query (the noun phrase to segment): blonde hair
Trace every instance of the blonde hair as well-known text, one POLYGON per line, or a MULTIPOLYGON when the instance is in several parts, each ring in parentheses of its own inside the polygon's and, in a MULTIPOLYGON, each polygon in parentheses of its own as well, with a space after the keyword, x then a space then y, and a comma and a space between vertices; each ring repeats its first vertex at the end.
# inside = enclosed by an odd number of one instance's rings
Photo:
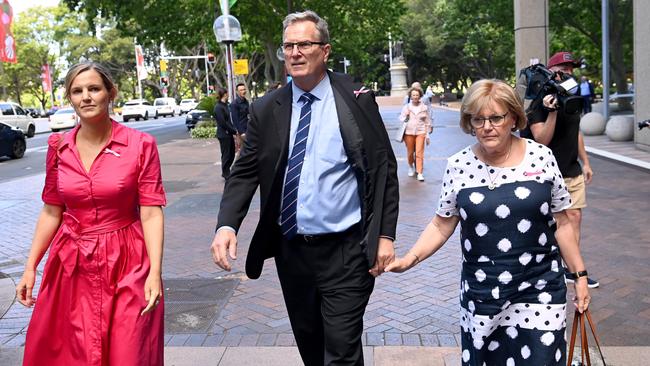
POLYGON ((512 87, 503 81, 496 79, 484 79, 475 82, 472 84, 463 98, 460 110, 460 127, 465 133, 472 134, 473 130, 470 122, 471 116, 477 114, 493 102, 505 107, 509 113, 515 118, 515 122, 513 130, 521 130, 525 128, 527 123, 523 102, 512 87))
POLYGON ((69 100, 70 98, 70 92, 71 86, 75 78, 80 74, 86 71, 93 70, 97 72, 102 79, 104 85, 113 99, 116 93, 116 87, 112 77, 111 77, 110 72, 106 67, 98 63, 90 61, 86 61, 73 65, 68 71, 65 78, 65 98, 69 100))

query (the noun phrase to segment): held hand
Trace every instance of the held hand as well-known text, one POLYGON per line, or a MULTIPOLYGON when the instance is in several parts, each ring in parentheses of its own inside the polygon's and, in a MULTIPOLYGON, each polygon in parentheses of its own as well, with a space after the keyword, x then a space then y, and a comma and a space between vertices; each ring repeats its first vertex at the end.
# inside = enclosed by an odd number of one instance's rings
POLYGON ((226 254, 228 252, 231 259, 236 260, 237 239, 235 233, 226 229, 222 229, 216 233, 211 246, 211 251, 214 263, 226 271, 230 271, 232 267, 228 261, 226 254))
POLYGON ((585 182, 585 184, 590 184, 592 180, 593 176, 593 171, 590 165, 589 164, 585 164, 582 168, 585 182))
POLYGON ((23 305, 27 307, 32 307, 36 301, 36 299, 32 297, 32 292, 35 282, 35 277, 36 275, 34 270, 25 270, 21 279, 16 287, 16 296, 19 302, 23 305))
POLYGON ((389 239, 385 238, 380 238, 379 240, 376 260, 374 266, 368 272, 375 277, 379 276, 385 271, 385 267, 395 259, 395 254, 394 250, 393 241, 389 239))
POLYGON ((417 260, 415 256, 408 254, 406 256, 396 259, 385 268, 385 272, 401 273, 411 268, 415 265, 417 260))
POLYGON ((240 148, 240 140, 241 142, 239 135, 233 135, 233 137, 235 145, 235 149, 237 152, 240 148))
POLYGON ((155 273, 150 273, 147 278, 145 282, 144 289, 145 299, 148 303, 146 307, 141 311, 141 316, 155 309, 158 305, 162 296, 162 283, 160 275, 155 273))
POLYGON ((580 313, 583 313, 588 308, 591 298, 588 289, 587 277, 580 277, 575 281, 574 286, 576 294, 573 300, 578 302, 574 302, 574 304, 580 313))

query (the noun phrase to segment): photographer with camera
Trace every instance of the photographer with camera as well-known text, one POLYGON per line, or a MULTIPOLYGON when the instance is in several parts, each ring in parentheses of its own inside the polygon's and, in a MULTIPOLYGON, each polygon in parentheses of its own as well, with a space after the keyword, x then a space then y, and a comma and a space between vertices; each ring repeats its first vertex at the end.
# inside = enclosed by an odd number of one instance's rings
MULTIPOLYGON (((522 137, 531 138, 551 149, 557 161, 559 168, 571 197, 572 204, 571 208, 566 210, 568 218, 580 243, 580 228, 582 216, 582 208, 586 207, 586 189, 585 185, 591 182, 593 174, 584 145, 583 137, 579 129, 582 107, 582 100, 581 96, 575 96, 578 86, 573 77, 573 68, 581 64, 568 52, 557 52, 548 61, 548 69, 541 66, 533 70, 534 76, 543 79, 548 76, 548 81, 536 83, 539 90, 535 91, 536 95, 527 111, 528 125, 526 129, 520 132, 522 137), (582 161, 582 167, 578 160, 582 161)), ((599 284, 596 280, 590 277, 588 281, 589 288, 597 288, 599 284)), ((527 97, 531 95, 531 91, 527 90, 527 97)), ((529 82, 529 89, 534 83, 529 82)))

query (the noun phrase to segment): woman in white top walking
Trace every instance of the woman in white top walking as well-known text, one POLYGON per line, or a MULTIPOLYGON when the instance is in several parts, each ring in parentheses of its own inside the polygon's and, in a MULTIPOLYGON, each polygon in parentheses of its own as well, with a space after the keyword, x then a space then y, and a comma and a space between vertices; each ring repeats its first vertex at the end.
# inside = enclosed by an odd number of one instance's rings
POLYGON ((407 155, 409 167, 408 176, 413 177, 417 172, 417 180, 424 181, 423 171, 424 151, 425 142, 429 146, 430 140, 428 134, 432 132, 432 123, 430 115, 429 106, 422 102, 423 90, 416 88, 409 89, 410 102, 403 107, 399 120, 407 123, 403 139, 407 149, 407 155))

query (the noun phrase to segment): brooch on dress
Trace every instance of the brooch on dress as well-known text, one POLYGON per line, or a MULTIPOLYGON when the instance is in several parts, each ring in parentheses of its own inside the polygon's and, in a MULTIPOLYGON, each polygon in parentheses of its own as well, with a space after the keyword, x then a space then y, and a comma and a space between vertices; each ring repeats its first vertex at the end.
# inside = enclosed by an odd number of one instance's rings
POLYGON ((105 148, 104 153, 109 153, 115 155, 116 157, 120 157, 121 155, 117 152, 108 148, 105 148))

